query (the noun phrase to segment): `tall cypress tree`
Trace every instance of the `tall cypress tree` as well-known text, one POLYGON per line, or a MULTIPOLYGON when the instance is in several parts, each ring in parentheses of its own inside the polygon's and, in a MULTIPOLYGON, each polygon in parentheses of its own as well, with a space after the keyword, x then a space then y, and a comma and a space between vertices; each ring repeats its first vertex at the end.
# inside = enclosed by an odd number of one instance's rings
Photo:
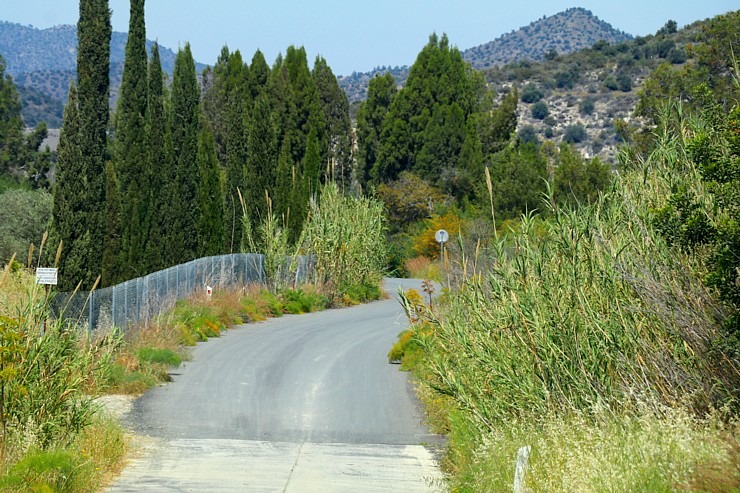
POLYGON ((378 75, 370 80, 368 87, 368 99, 361 104, 357 114, 357 137, 358 145, 356 178, 360 185, 366 187, 371 178, 371 171, 376 162, 380 147, 380 135, 384 119, 397 92, 395 80, 389 72, 382 76, 378 75))
POLYGON ((65 108, 62 127, 57 152, 56 178, 53 193, 53 204, 49 243, 52 248, 47 248, 48 260, 53 261, 51 252, 62 241, 62 255, 59 262, 59 290, 72 291, 79 281, 87 278, 86 272, 85 253, 88 247, 89 235, 87 231, 86 196, 83 162, 81 154, 77 90, 74 82, 70 87, 67 104, 65 108))
POLYGON ((168 211, 172 207, 168 190, 174 183, 174 172, 171 162, 171 156, 167 151, 169 137, 165 107, 163 75, 159 53, 158 44, 154 43, 148 68, 147 115, 146 127, 147 147, 147 167, 146 172, 150 186, 148 190, 149 195, 148 202, 150 204, 147 222, 150 226, 148 238, 146 245, 148 263, 147 270, 151 272, 168 267, 165 236, 170 231, 167 221, 170 216, 168 211))
POLYGON ((105 286, 113 285, 123 281, 127 275, 123 249, 121 248, 122 234, 122 208, 119 184, 113 163, 109 161, 105 165, 106 195, 106 205, 105 209, 106 221, 105 241, 102 265, 101 284, 105 286))
POLYGON ((147 140, 146 136, 147 108, 147 60, 144 9, 145 0, 131 0, 129 29, 120 95, 116 117, 115 150, 116 166, 122 198, 123 223, 122 228, 122 242, 123 253, 120 257, 127 267, 123 274, 128 279, 144 273, 147 261, 145 257, 145 244, 149 231, 147 222, 150 196, 147 168, 147 140))
POLYGON ((111 23, 111 13, 107 0, 81 0, 78 27, 78 53, 77 64, 78 86, 78 99, 80 126, 79 131, 80 156, 82 160, 86 187, 86 221, 90 234, 90 241, 85 257, 87 276, 82 286, 89 288, 101 273, 105 231, 105 162, 107 158, 107 131, 109 119, 109 82, 111 23))
POLYGON ((220 172, 213 134, 207 125, 203 125, 199 135, 198 150, 199 179, 198 190, 198 256, 209 256, 221 253, 223 242, 224 226, 223 197, 220 172))
POLYGON ((81 280, 83 289, 92 287, 94 280, 101 274, 105 233, 105 168, 109 111, 109 68, 110 62, 111 14, 107 0, 80 0, 78 27, 77 87, 70 90, 70 98, 66 110, 58 161, 58 179, 52 223, 55 238, 63 243, 60 278, 61 289, 71 289, 81 280))
POLYGON ((169 247, 168 251, 170 263, 175 264, 189 261, 196 257, 198 249, 197 223, 198 219, 198 163, 197 159, 199 123, 199 89, 190 45, 186 44, 177 54, 172 85, 171 101, 172 145, 174 172, 173 192, 170 197, 172 205, 168 221, 173 227, 168 237, 169 247))
POLYGON ((327 128, 327 133, 324 145, 325 151, 322 155, 323 160, 328 160, 331 166, 330 177, 344 188, 350 185, 352 168, 351 149, 351 123, 349 113, 349 103, 346 94, 340 87, 334 74, 323 57, 317 57, 313 71, 313 75, 317 88, 322 111, 327 128))
POLYGON ((275 186, 271 195, 274 205, 273 209, 276 215, 283 220, 286 224, 290 225, 291 198, 294 185, 294 181, 295 163, 293 162, 289 139, 285 139, 280 147, 275 180, 275 186))
POLYGON ((249 205, 249 210, 252 224, 259 224, 259 220, 266 217, 267 207, 265 195, 267 191, 272 198, 275 185, 277 162, 277 148, 276 135, 271 121, 269 101, 266 95, 262 94, 255 101, 250 115, 248 129, 248 147, 246 171, 246 186, 243 192, 245 199, 249 205))

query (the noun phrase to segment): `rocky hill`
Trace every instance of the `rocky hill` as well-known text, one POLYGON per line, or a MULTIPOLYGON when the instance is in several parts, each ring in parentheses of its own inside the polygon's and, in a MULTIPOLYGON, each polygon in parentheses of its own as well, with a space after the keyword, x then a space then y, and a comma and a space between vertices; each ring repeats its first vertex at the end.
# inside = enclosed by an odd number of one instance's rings
MULTIPOLYGON (((63 25, 45 29, 39 29, 29 26, 0 21, 0 53, 7 65, 6 72, 11 75, 20 88, 24 103, 23 115, 25 123, 31 127, 43 119, 52 127, 52 122, 61 121, 61 109, 66 99, 70 82, 76 77, 77 37, 76 26, 63 25), (34 101, 29 101, 26 97, 27 93, 34 95, 34 101)), ((126 33, 113 32, 111 38, 111 103, 115 103, 120 82, 125 55, 126 33)), ((163 70, 172 75, 176 55, 170 48, 160 46, 160 56, 163 70)), ((205 64, 196 64, 196 68, 199 72, 205 68, 205 64)), ((147 48, 150 49, 155 41, 147 40, 147 48)))
MULTIPOLYGON (((482 70, 489 69, 499 65, 521 60, 536 61, 555 56, 572 53, 592 46, 597 42, 605 42, 610 45, 632 39, 632 36, 616 29, 606 22, 599 19, 586 9, 580 8, 572 8, 549 17, 544 16, 540 19, 482 45, 462 51, 463 58, 476 68, 482 70)), ((368 72, 360 73, 356 72, 348 76, 338 77, 340 85, 345 91, 351 103, 366 99, 368 81, 377 74, 383 74, 387 71, 391 72, 399 86, 403 86, 408 76, 409 66, 391 68, 381 67, 368 72)))
POLYGON ((679 30, 671 20, 654 35, 641 37, 611 45, 606 42, 597 42, 591 47, 566 55, 549 56, 541 61, 524 60, 494 67, 483 71, 489 86, 500 97, 516 88, 520 96, 518 111, 518 131, 520 138, 542 141, 550 140, 556 143, 563 141, 571 142, 586 156, 597 156, 608 161, 614 161, 620 137, 617 131, 618 125, 630 125, 638 99, 638 93, 645 79, 661 64, 682 65, 691 59, 692 52, 688 47, 701 41, 698 35, 705 21, 695 23, 679 30))
POLYGON ((462 51, 463 58, 477 69, 486 69, 494 66, 522 60, 541 61, 548 54, 568 54, 585 48, 589 48, 599 41, 604 41, 609 44, 615 44, 632 39, 632 35, 619 31, 584 8, 572 8, 549 17, 544 16, 540 19, 485 44, 462 51))

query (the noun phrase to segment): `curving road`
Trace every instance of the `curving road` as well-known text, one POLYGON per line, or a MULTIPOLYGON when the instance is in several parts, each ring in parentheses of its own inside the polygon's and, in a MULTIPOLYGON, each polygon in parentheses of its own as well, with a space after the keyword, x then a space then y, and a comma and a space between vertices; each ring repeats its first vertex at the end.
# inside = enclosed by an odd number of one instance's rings
POLYGON ((143 456, 132 461, 108 492, 312 492, 380 492, 391 491, 420 492, 436 491, 440 476, 428 446, 440 441, 423 426, 421 412, 406 374, 388 363, 386 354, 407 322, 395 297, 396 286, 418 286, 418 281, 386 280, 391 299, 351 308, 282 318, 241 326, 197 347, 193 359, 173 374, 174 382, 151 391, 138 400, 124 421, 138 434, 153 437, 143 456))

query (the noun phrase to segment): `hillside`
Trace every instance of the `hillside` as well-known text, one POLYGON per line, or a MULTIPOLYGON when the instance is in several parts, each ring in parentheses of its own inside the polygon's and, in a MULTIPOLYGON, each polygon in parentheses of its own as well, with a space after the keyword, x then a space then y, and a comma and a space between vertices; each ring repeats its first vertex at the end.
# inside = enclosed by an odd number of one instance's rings
MULTIPOLYGON (((75 77, 77 53, 77 33, 76 26, 64 25, 43 29, 0 21, 0 53, 7 65, 7 73, 11 75, 21 91, 24 105, 23 115, 26 126, 32 126, 44 119, 52 126, 52 122, 61 121, 62 116, 60 108, 66 101, 69 84, 75 77), (34 93, 34 101, 29 101, 25 96, 34 93), (49 100, 40 103, 45 97, 49 100)), ((117 90, 120 85, 127 37, 127 33, 113 32, 111 38, 111 101, 113 105, 117 99, 117 90)), ((166 47, 160 46, 160 54, 163 70, 172 75, 176 55, 174 51, 166 47)), ((205 68, 205 64, 195 64, 199 73, 205 68)), ((155 41, 147 40, 147 48, 150 50, 155 41)))
MULTIPOLYGON (((463 58, 476 68, 481 70, 516 61, 526 60, 533 61, 543 60, 546 55, 552 56, 572 53, 592 46, 598 41, 614 44, 632 39, 632 36, 616 29, 606 22, 599 19, 586 9, 580 8, 570 8, 563 12, 537 20, 528 25, 501 36, 485 44, 462 51, 463 58)), ((351 103, 365 99, 369 80, 377 74, 383 74, 387 71, 391 72, 399 86, 403 86, 408 76, 409 66, 391 68, 381 67, 365 73, 356 72, 348 76, 338 77, 340 85, 345 91, 351 103)))
POLYGON ((583 8, 572 8, 549 17, 544 17, 528 25, 482 45, 468 49, 462 52, 464 59, 477 69, 485 69, 515 61, 526 60, 536 61, 543 60, 548 53, 566 54, 590 47, 599 41, 604 41, 611 45, 634 38, 632 36, 616 29, 606 22, 593 15, 590 11, 583 8))
POLYGON ((630 124, 638 99, 638 93, 646 77, 662 63, 681 65, 690 60, 691 52, 687 46, 697 42, 697 35, 706 22, 700 21, 678 30, 673 22, 669 22, 655 34, 610 45, 604 42, 597 42, 591 47, 566 55, 551 56, 541 62, 531 61, 515 62, 485 70, 486 81, 499 97, 516 87, 520 93, 517 130, 521 138, 554 141, 569 140, 587 156, 597 156, 613 162, 620 137, 615 129, 620 120, 630 124))

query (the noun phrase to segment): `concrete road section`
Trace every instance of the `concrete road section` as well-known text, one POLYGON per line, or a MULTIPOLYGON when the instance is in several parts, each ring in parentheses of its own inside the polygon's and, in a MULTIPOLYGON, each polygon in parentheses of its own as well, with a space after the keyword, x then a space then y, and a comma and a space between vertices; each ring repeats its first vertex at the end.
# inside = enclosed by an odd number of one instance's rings
POLYGON ((430 449, 441 441, 424 427, 420 408, 406 374, 389 364, 386 355, 406 321, 395 295, 396 286, 419 285, 415 281, 389 280, 385 283, 391 299, 356 307, 297 316, 289 316, 236 328, 218 339, 199 345, 192 360, 175 372, 173 383, 154 389, 134 403, 124 422, 137 433, 154 438, 140 457, 131 462, 108 492, 330 492, 441 491, 440 474, 430 449))

